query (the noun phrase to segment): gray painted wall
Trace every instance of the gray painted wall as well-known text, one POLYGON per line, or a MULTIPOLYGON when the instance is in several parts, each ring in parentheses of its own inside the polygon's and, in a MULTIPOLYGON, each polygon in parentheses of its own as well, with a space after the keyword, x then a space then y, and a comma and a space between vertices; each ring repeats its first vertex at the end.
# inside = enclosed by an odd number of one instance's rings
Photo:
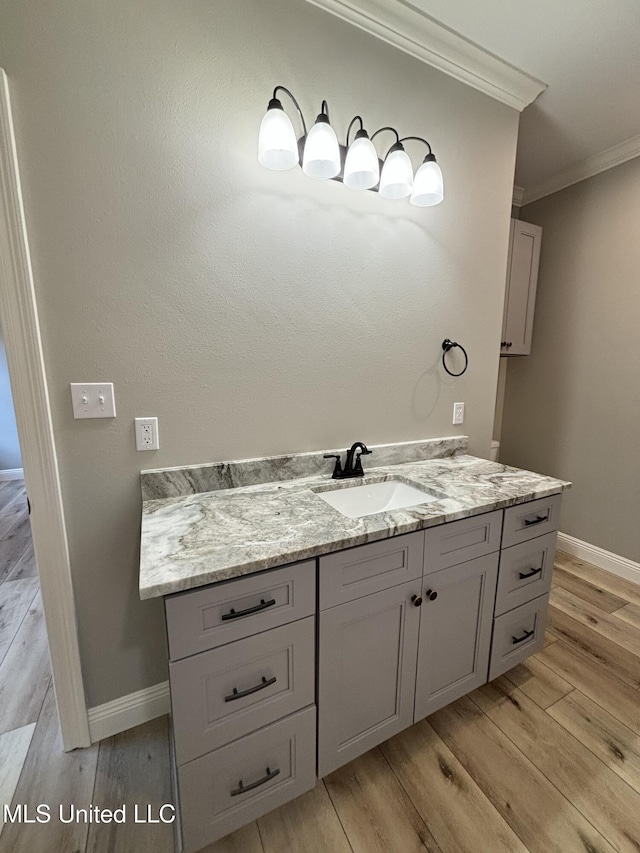
POLYGON ((1 327, 0 330, 0 470, 22 468, 21 456, 18 437, 11 389, 8 371, 5 345, 1 327))
POLYGON ((39 309, 63 489, 88 702, 96 705, 167 678, 161 602, 137 600, 140 506, 139 469, 348 445, 356 439, 374 443, 469 432, 473 452, 487 454, 493 421, 518 114, 301 0, 226 0, 219 2, 152 0, 102 2, 5 0, 0 7, 0 60, 11 82, 39 309), (257 165, 258 126, 275 83, 292 87, 311 122, 325 96, 341 136, 354 113, 362 112, 370 129, 387 124, 430 138, 445 174, 446 203, 425 211, 305 177, 300 170, 274 174, 257 165), (68 382, 113 380, 118 414, 116 420, 73 421, 68 382), (445 377, 439 363, 443 338, 459 340, 468 348, 472 364, 463 379, 445 377), (158 415, 161 451, 135 452, 133 417, 158 415), (465 427, 452 427, 452 403, 467 403, 465 427))
POLYGON ((544 227, 532 351, 529 357, 509 359, 502 430, 501 461, 572 480, 575 487, 564 497, 561 529, 568 534, 635 561, 640 561, 640 441, 640 239, 640 159, 636 159, 523 208, 522 219, 544 227))

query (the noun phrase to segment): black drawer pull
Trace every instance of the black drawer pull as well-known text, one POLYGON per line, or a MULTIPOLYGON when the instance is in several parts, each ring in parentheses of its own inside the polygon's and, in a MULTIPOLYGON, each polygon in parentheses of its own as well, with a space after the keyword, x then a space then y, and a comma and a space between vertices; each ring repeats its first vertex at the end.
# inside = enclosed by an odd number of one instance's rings
POLYGON ((530 570, 528 573, 519 572, 519 577, 521 580, 530 578, 542 572, 542 567, 541 567, 530 570))
POLYGON ((532 520, 526 519, 524 521, 524 525, 527 526, 537 525, 538 524, 549 520, 549 515, 539 516, 532 520))
POLYGON ((276 604, 276 600, 271 598, 268 602, 261 598, 260 604, 244 610, 236 611, 232 608, 228 614, 222 614, 221 618, 223 621, 242 617, 259 612, 276 604))
POLYGON ((265 776, 245 786, 241 779, 238 784, 238 787, 230 792, 233 797, 250 791, 266 783, 280 774, 280 770, 276 769, 272 771, 267 767, 265 776))
POLYGON ((232 695, 225 696, 224 701, 228 702, 245 697, 261 690, 277 682, 276 675, 269 679, 263 676, 261 683, 243 691, 239 691, 234 687, 232 695))
POLYGON ((536 629, 532 629, 531 631, 526 631, 522 637, 518 638, 512 636, 512 642, 514 645, 522 642, 528 639, 534 635, 536 629))

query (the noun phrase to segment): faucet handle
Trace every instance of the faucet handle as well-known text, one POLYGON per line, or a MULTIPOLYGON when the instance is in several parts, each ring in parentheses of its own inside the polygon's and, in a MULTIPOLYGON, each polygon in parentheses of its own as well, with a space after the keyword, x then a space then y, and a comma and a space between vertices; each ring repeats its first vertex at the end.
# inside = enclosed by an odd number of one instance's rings
POLYGON ((372 451, 365 447, 361 449, 361 452, 357 454, 353 468, 353 473, 357 476, 363 476, 364 472, 362 467, 361 456, 364 455, 371 455, 372 451))
POLYGON ((338 454, 325 454, 323 458, 328 459, 334 458, 336 460, 332 476, 333 479, 338 479, 342 478, 343 472, 341 462, 341 456, 338 454))

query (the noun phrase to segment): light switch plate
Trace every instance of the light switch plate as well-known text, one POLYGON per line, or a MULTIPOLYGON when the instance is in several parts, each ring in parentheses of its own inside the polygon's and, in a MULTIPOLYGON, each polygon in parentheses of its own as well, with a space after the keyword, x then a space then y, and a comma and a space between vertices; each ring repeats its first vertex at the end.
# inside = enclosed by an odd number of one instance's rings
POLYGON ((115 418, 116 414, 113 382, 105 382, 103 383, 70 383, 74 419, 90 418, 115 418))

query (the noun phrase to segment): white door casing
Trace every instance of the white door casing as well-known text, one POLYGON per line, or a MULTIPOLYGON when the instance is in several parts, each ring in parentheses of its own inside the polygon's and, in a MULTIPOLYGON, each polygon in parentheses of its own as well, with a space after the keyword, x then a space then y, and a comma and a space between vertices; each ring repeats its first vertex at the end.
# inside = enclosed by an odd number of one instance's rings
POLYGON ((75 606, 61 490, 31 264, 30 259, 7 77, 0 67, 0 316, 6 344, 8 362, 26 484, 31 504, 31 524, 49 644, 54 687, 64 748, 68 750, 91 745, 80 659, 75 606))

